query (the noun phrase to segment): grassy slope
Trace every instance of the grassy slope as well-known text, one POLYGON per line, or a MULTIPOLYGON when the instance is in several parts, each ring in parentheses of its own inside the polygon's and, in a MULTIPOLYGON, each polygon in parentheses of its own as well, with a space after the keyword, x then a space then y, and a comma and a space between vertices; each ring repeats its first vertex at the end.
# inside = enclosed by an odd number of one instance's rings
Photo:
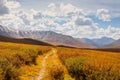
POLYGON ((44 47, 44 45, 48 46, 52 46, 52 45, 45 42, 32 39, 26 38, 21 39, 11 38, 3 36, 0 36, 0 42, 8 42, 17 43, 21 44, 19 43, 23 44, 27 44, 38 45, 43 45, 44 47))

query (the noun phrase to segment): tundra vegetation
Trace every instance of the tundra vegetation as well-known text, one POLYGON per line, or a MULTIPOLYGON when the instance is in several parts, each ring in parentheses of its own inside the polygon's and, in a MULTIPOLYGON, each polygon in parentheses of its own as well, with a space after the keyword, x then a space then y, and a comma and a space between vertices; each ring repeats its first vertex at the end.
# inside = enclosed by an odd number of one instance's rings
POLYGON ((36 80, 39 75, 39 78, 41 74, 44 75, 44 80, 120 80, 120 52, 112 52, 104 51, 92 50, 82 49, 66 48, 58 47, 46 46, 30 45, 24 44, 8 43, 0 42, 0 80, 36 80), (42 64, 43 66, 43 60, 45 63, 44 70, 42 66, 42 64), (44 73, 39 73, 42 68, 44 73))
MULTIPOLYGON (((50 50, 50 48, 45 46, 38 46, 28 45, 22 44, 6 43, 0 42, 0 80, 17 80, 21 79, 19 77, 22 75, 21 72, 22 74, 21 69, 22 67, 27 66, 36 65, 36 58, 39 56, 37 55, 41 55, 46 52, 50 50)), ((30 72, 29 70, 28 74, 30 72)))
POLYGON ((109 52, 94 50, 77 49, 63 48, 58 48, 58 53, 59 57, 64 65, 65 65, 70 75, 76 80, 120 80, 120 54, 119 52, 115 53, 117 52, 109 52))

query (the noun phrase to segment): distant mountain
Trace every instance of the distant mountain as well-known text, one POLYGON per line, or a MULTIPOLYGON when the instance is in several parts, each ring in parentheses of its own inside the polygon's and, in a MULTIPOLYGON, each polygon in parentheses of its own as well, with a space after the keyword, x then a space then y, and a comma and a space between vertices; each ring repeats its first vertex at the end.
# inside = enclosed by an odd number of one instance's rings
POLYGON ((112 43, 106 46, 120 46, 120 39, 118 40, 117 40, 112 43))
POLYGON ((17 33, 17 30, 3 26, 0 25, 0 34, 1 36, 5 36, 14 38, 19 37, 17 33))
POLYGON ((28 44, 41 45, 48 46, 52 46, 52 45, 44 42, 31 39, 26 38, 24 39, 19 39, 11 38, 3 36, 0 36, 0 42, 7 42, 20 43, 28 44))
POLYGON ((101 37, 103 38, 95 39, 80 38, 76 39, 86 44, 98 47, 103 47, 110 44, 115 41, 114 39, 105 37, 101 37))
POLYGON ((0 25, 0 35, 7 36, 9 36, 8 31, 9 33, 9 29, 6 27, 5 29, 4 27, 0 25))
POLYGON ((77 38, 77 40, 81 41, 83 43, 94 46, 98 47, 98 46, 93 40, 86 38, 77 38))
POLYGON ((93 41, 96 45, 97 43, 97 47, 102 47, 110 44, 115 41, 114 39, 106 37, 104 37, 97 39, 93 39, 93 41))
POLYGON ((55 45, 61 45, 73 47, 84 48, 92 48, 95 46, 91 46, 81 42, 77 40, 70 36, 60 34, 50 31, 31 31, 33 30, 27 31, 20 31, 12 29, 10 29, 6 27, 0 26, 0 35, 14 38, 29 38, 41 41, 55 45))

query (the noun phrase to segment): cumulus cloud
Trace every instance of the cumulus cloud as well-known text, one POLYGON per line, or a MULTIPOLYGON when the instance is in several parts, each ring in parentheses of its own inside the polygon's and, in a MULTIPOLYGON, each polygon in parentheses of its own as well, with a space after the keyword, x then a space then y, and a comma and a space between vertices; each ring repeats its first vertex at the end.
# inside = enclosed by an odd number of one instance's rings
POLYGON ((9 11, 8 7, 6 7, 5 3, 6 5, 6 0, 0 0, 0 15, 8 14, 9 12, 9 11))
POLYGON ((71 4, 62 4, 64 3, 60 4, 60 9, 62 14, 65 15, 70 15, 74 14, 83 15, 84 13, 83 9, 78 8, 74 6, 71 4))
POLYGON ((5 26, 14 28, 19 29, 21 28, 19 27, 23 28, 20 26, 23 26, 23 22, 21 18, 18 17, 13 14, 7 14, 9 15, 5 15, 1 17, 0 15, 0 24, 5 26))
POLYGON ((77 18, 76 17, 75 24, 77 25, 81 25, 82 26, 87 25, 91 25, 92 24, 92 20, 89 18, 87 18, 82 16, 77 18))
POLYGON ((50 3, 48 6, 48 9, 44 11, 43 11, 45 15, 52 16, 57 16, 58 14, 56 11, 56 5, 54 3, 50 3))
POLYGON ((98 9, 96 13, 96 16, 101 20, 106 21, 110 21, 111 17, 109 14, 109 10, 105 9, 98 9))
POLYGON ((96 35, 98 35, 100 37, 105 37, 103 36, 110 37, 116 39, 120 39, 120 35, 119 37, 120 33, 120 28, 116 28, 111 26, 108 26, 106 29, 100 28, 97 30, 96 31, 96 35))
POLYGON ((0 0, 0 15, 8 14, 11 10, 12 12, 12 9, 15 9, 20 7, 21 6, 19 2, 15 1, 10 1, 4 0, 0 0))
MULTIPOLYGON (((58 32, 63 34, 70 35, 76 37, 82 37, 93 38, 106 36, 111 37, 116 39, 120 38, 120 28, 116 28, 109 26, 109 27, 105 29, 100 27, 88 16, 87 16, 89 12, 85 12, 81 9, 77 7, 72 5, 73 4, 63 4, 63 3, 59 6, 53 3, 52 3, 48 5, 48 9, 44 10, 37 10, 33 9, 25 11, 26 10, 15 10, 15 12, 14 13, 10 13, 6 15, 2 16, 0 16, 0 25, 8 26, 14 28, 24 30, 32 30, 49 31, 47 30, 58 32), (59 12, 56 10, 60 9, 60 11, 59 12)), ((104 21, 109 21, 109 19, 107 18, 105 18, 107 14, 108 15, 109 11, 102 9, 101 11, 101 9, 97 11, 97 17, 104 21)), ((9 8, 11 9, 15 9, 20 7, 20 4, 16 2, 13 4, 15 2, 11 2, 7 4, 9 4, 9 8)), ((7 6, 8 8, 8 5, 7 6)))
POLYGON ((15 9, 20 7, 21 6, 19 2, 13 1, 7 1, 5 5, 7 6, 5 7, 8 7, 10 9, 15 9))

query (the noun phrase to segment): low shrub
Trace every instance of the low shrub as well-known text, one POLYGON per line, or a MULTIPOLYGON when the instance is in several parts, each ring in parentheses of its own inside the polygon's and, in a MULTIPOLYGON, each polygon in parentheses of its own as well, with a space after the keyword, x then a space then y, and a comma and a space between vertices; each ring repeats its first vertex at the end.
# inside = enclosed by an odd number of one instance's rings
POLYGON ((58 48, 58 53, 59 57, 63 63, 66 67, 70 75, 74 78, 76 79, 74 80, 120 80, 120 55, 119 53, 111 52, 98 51, 92 50, 79 49, 65 48, 58 48))
POLYGON ((64 71, 62 66, 58 65, 54 65, 52 68, 51 70, 50 68, 50 73, 51 77, 55 80, 64 80, 64 71))
POLYGON ((20 77, 21 73, 19 70, 22 66, 28 65, 32 65, 30 64, 35 65, 36 63, 36 58, 39 56, 37 55, 41 55, 39 53, 40 51, 42 55, 44 51, 45 52, 51 49, 48 47, 35 46, 31 45, 18 44, 8 43, 1 43, 0 41, 0 80, 19 80, 19 75, 20 77))

